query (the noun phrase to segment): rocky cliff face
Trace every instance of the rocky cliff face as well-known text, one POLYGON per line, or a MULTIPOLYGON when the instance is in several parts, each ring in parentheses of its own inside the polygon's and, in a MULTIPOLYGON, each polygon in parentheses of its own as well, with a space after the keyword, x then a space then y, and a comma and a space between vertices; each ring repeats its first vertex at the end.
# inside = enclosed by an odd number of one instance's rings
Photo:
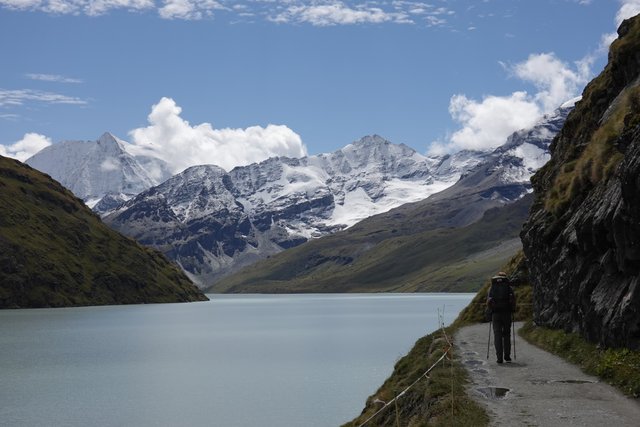
POLYGON ((603 72, 586 87, 582 101, 578 103, 553 143, 551 161, 532 178, 536 199, 521 235, 534 287, 534 319, 538 324, 580 333, 587 339, 608 346, 640 347, 640 126, 640 17, 624 21, 618 31, 619 37, 611 46, 608 64, 603 72))

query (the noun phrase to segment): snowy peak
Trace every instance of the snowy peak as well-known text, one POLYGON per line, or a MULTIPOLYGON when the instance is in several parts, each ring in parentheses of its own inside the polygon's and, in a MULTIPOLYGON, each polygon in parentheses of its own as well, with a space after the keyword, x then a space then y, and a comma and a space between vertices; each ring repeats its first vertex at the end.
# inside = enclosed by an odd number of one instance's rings
POLYGON ((96 142, 98 147, 104 147, 105 149, 109 149, 112 147, 123 153, 125 150, 124 146, 124 142, 115 137, 114 135, 108 132, 104 132, 99 138, 96 142))
POLYGON ((494 151, 494 156, 498 159, 502 169, 502 179, 507 182, 529 183, 532 175, 539 169, 547 163, 550 158, 550 146, 555 136, 561 129, 569 113, 573 110, 576 99, 566 103, 549 115, 546 115, 531 128, 516 132, 510 136, 505 144, 494 151))
POLYGON ((373 134, 332 153, 293 159, 284 157, 267 159, 263 162, 235 168, 228 172, 214 165, 195 166, 142 193, 122 206, 104 220, 119 231, 159 248, 172 248, 166 253, 179 263, 195 282, 205 286, 211 281, 257 260, 312 239, 346 228, 371 215, 382 213, 406 203, 420 201, 448 187, 457 181, 465 166, 475 163, 461 160, 440 177, 433 167, 442 165, 442 159, 426 158, 405 145, 397 145, 373 134))
POLYGON ((66 141, 52 145, 39 152, 25 162, 31 166, 48 174, 68 188, 77 196, 84 199, 86 203, 92 206, 107 195, 115 195, 126 200, 136 194, 161 182, 169 176, 167 167, 162 160, 132 156, 126 150, 126 143, 106 131, 97 141, 66 141))

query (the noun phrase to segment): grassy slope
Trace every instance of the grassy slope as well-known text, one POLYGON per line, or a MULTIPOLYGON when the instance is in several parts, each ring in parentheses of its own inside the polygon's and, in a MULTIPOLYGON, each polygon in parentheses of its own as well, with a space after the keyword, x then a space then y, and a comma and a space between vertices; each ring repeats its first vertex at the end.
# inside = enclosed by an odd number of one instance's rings
POLYGON ((469 291, 478 289, 485 278, 502 266, 519 247, 516 239, 529 208, 531 198, 527 197, 516 203, 487 211, 480 221, 463 228, 440 228, 409 235, 394 236, 393 230, 369 228, 350 235, 336 235, 311 242, 281 253, 247 268, 236 274, 217 283, 212 290, 218 292, 370 292, 393 291, 409 292, 420 291, 469 291), (367 237, 377 233, 387 233, 383 239, 371 238, 368 244, 363 244, 367 237))
POLYGON ((206 298, 179 269, 158 252, 145 248, 106 227, 83 203, 51 178, 17 161, 0 156, 0 307, 48 307, 132 303, 171 302, 205 300, 206 298))
MULTIPOLYGON (((366 426, 395 426, 397 420, 401 426, 487 426, 489 418, 482 408, 467 396, 464 387, 468 379, 465 369, 455 358, 455 353, 451 353, 454 357, 453 363, 447 359, 439 364, 429 373, 428 378, 423 378, 398 399, 398 405, 391 405, 368 422, 366 426)), ((397 362, 391 375, 373 396, 368 398, 364 409, 359 417, 344 425, 349 427, 358 426, 373 416, 384 405, 377 401, 389 402, 395 396, 417 380, 440 358, 447 347, 447 343, 441 330, 419 339, 413 349, 404 357, 397 362)), ((454 333, 454 328, 447 328, 447 335, 454 333)))
MULTIPOLYGON (((483 426, 489 423, 488 414, 466 395, 465 388, 468 378, 465 368, 461 364, 453 349, 453 361, 440 365, 429 375, 429 379, 423 379, 409 392, 398 400, 398 412, 400 424, 404 426, 483 426)), ((394 392, 403 390, 406 386, 412 383, 441 356, 447 342, 443 337, 442 331, 437 331, 418 340, 412 350, 404 357, 397 362, 391 375, 374 395, 370 396, 361 415, 344 426, 358 426, 381 408, 381 403, 375 403, 376 399, 387 401, 394 397, 394 392)), ((515 289, 519 304, 515 319, 522 320, 531 317, 531 289, 526 280, 526 267, 523 255, 519 251, 502 269, 511 277, 517 278, 518 284, 515 289)), ((453 336, 458 329, 465 325, 484 321, 484 312, 486 297, 490 284, 487 279, 482 288, 467 307, 462 311, 454 323, 445 329, 448 336, 453 336)), ((383 426, 395 425, 395 406, 387 409, 366 425, 383 426)))
MULTIPOLYGON (((606 72, 603 78, 597 79, 589 85, 583 97, 583 102, 575 115, 579 119, 565 123, 577 137, 570 139, 591 141, 591 149, 582 151, 578 149, 566 150, 566 157, 552 160, 561 164, 560 173, 545 185, 553 189, 545 197, 544 203, 547 210, 559 215, 584 189, 607 177, 620 159, 610 144, 625 128, 635 127, 640 123, 632 113, 640 110, 640 91, 632 86, 627 88, 603 124, 602 131, 594 133, 594 126, 600 125, 600 113, 589 110, 586 106, 591 104, 590 98, 595 99, 596 105, 615 86, 606 72)), ((528 321, 520 334, 529 341, 580 366, 587 372, 596 375, 634 397, 640 396, 640 352, 627 349, 604 349, 587 342, 577 334, 537 327, 532 322, 532 290, 524 258, 521 252, 505 268, 508 274, 520 277, 516 292, 519 303, 516 319, 528 321)), ((437 405, 446 399, 429 399, 429 390, 424 388, 421 395, 399 400, 400 425, 436 425, 442 421, 450 410, 443 408, 438 411, 431 410, 430 403, 437 405)), ((410 373, 425 366, 425 342, 435 339, 436 333, 420 340, 410 354, 398 362, 391 376, 374 397, 386 392, 389 396, 389 384, 405 383, 415 377, 410 373)), ((489 287, 488 282, 463 311, 451 327, 451 331, 466 324, 481 322, 484 317, 484 303, 489 287)), ((636 31, 633 38, 614 43, 610 57, 630 44, 640 45, 640 31, 636 31)), ((395 425, 394 413, 391 407, 385 419, 377 419, 370 425, 395 425)), ((468 415, 453 413, 447 425, 465 425, 461 420, 468 415)), ((488 422, 477 415, 477 422, 472 415, 466 425, 482 425, 488 422)), ((373 395, 368 401, 364 411, 366 416, 374 412, 373 395)), ((435 390, 443 389, 447 380, 443 379, 432 385, 435 390)), ((361 416, 351 425, 358 425, 367 418, 361 416)), ((550 161, 542 170, 555 167, 550 161)), ((633 23, 636 28, 640 26, 640 18, 633 23)), ((463 377, 455 376, 454 381, 464 381, 463 377)), ((637 61, 637 57, 629 56, 630 60, 637 61)), ((470 413, 477 413, 474 407, 470 413)))
MULTIPOLYGON (((575 334, 568 334, 562 331, 536 327, 532 322, 532 291, 523 254, 519 251, 502 270, 516 280, 515 291, 519 306, 514 319, 527 322, 520 334, 530 342, 579 366, 586 372, 598 376, 630 396, 640 397, 640 352, 623 349, 601 349, 587 342, 575 334)), ((420 380, 410 391, 398 399, 398 420, 402 426, 483 426, 489 424, 488 414, 466 395, 464 387, 468 380, 464 367, 460 364, 454 348, 453 353, 454 360, 440 365, 425 379, 420 380)), ((395 364, 393 373, 375 393, 368 398, 361 415, 344 426, 358 426, 383 406, 377 400, 388 401, 423 374, 442 354, 446 344, 441 331, 437 331, 418 340, 412 350, 395 364)), ((491 282, 487 281, 471 302, 460 314, 454 323, 445 329, 448 336, 452 336, 460 327, 484 321, 485 301, 491 282)), ((369 422, 367 426, 383 426, 396 425, 396 410, 393 404, 369 422)))

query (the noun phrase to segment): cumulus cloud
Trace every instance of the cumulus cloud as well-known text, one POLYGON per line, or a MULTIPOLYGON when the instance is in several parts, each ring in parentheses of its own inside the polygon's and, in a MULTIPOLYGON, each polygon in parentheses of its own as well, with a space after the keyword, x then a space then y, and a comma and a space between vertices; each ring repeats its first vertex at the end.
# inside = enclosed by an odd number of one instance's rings
MULTIPOLYGON (((454 120, 461 127, 442 141, 436 141, 431 144, 430 153, 439 154, 464 149, 492 149, 502 144, 510 134, 522 128, 531 126, 544 114, 550 112, 564 102, 577 96, 592 77, 591 67, 597 55, 602 55, 617 36, 615 32, 602 35, 600 47, 595 52, 572 64, 564 63, 552 53, 532 54, 524 61, 514 65, 502 64, 507 72, 525 82, 533 85, 536 91, 532 94, 522 91, 518 91, 506 96, 485 96, 481 101, 470 99, 463 95, 454 95, 450 101, 449 112, 454 120)), ((640 13, 640 0, 621 0, 619 9, 615 17, 616 28, 624 20, 640 13)), ((574 0, 584 6, 590 4, 588 0, 574 0)))
POLYGON ((214 129, 210 123, 204 123, 193 126, 181 116, 182 110, 173 99, 164 97, 157 104, 153 105, 152 110, 148 117, 149 126, 129 131, 133 143, 126 148, 134 155, 143 154, 159 158, 167 162, 175 174, 193 165, 214 164, 228 170, 234 167, 261 161, 274 156, 302 157, 308 153, 299 136, 286 126, 270 124, 266 127, 254 126, 243 129, 214 129))
POLYGON ((616 27, 620 25, 622 22, 624 20, 634 16, 640 13, 640 0, 623 0, 615 18, 616 27))
POLYGON ((590 55, 575 63, 573 68, 560 60, 552 53, 531 54, 527 60, 510 67, 512 72, 520 79, 534 84, 538 90, 534 97, 537 104, 542 106, 543 111, 551 111, 567 100, 576 96, 588 82, 592 73, 591 68, 594 58, 590 55))
MULTIPOLYGON (((640 0, 620 0, 620 7, 616 14, 614 22, 616 30, 624 20, 632 17, 640 13, 640 0)), ((600 49, 601 52, 606 52, 613 41, 615 41, 617 37, 617 33, 613 31, 610 33, 603 34, 601 38, 600 49)))
POLYGON ((52 143, 51 139, 43 135, 36 133, 26 133, 22 139, 9 146, 0 145, 0 155, 13 158, 23 162, 24 161, 41 150, 51 145, 52 143))
POLYGON ((477 101, 460 94, 453 96, 450 101, 449 112, 453 119, 460 124, 461 128, 453 133, 447 142, 437 142, 431 145, 430 154, 442 154, 464 149, 475 150, 485 150, 494 148, 504 143, 507 137, 516 130, 533 125, 542 111, 526 92, 515 92, 508 96, 486 96, 481 101, 477 101))
POLYGON ((576 97, 590 78, 592 58, 588 57, 571 65, 559 60, 553 53, 531 54, 527 60, 513 65, 501 64, 509 73, 525 82, 532 84, 536 88, 536 93, 530 94, 525 91, 518 91, 506 96, 486 96, 481 100, 473 100, 461 94, 454 95, 450 101, 449 112, 454 121, 461 126, 445 140, 432 143, 429 152, 434 155, 466 149, 477 150, 486 150, 495 148, 503 144, 508 136, 516 131, 533 125, 544 114, 552 111, 569 99, 576 97))

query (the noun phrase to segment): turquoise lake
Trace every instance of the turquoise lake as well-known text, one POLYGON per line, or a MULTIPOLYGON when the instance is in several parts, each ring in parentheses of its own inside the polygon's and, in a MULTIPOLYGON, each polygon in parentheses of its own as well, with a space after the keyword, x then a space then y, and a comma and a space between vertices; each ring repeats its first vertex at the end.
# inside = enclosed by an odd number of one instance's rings
POLYGON ((317 295, 210 295, 211 302, 184 304, 142 305, 0 311, 0 426, 336 426, 355 418, 363 408, 366 398, 375 392, 392 371, 394 363, 409 351, 418 338, 438 328, 438 311, 444 314, 444 322, 449 325, 474 294, 361 294, 317 295))

